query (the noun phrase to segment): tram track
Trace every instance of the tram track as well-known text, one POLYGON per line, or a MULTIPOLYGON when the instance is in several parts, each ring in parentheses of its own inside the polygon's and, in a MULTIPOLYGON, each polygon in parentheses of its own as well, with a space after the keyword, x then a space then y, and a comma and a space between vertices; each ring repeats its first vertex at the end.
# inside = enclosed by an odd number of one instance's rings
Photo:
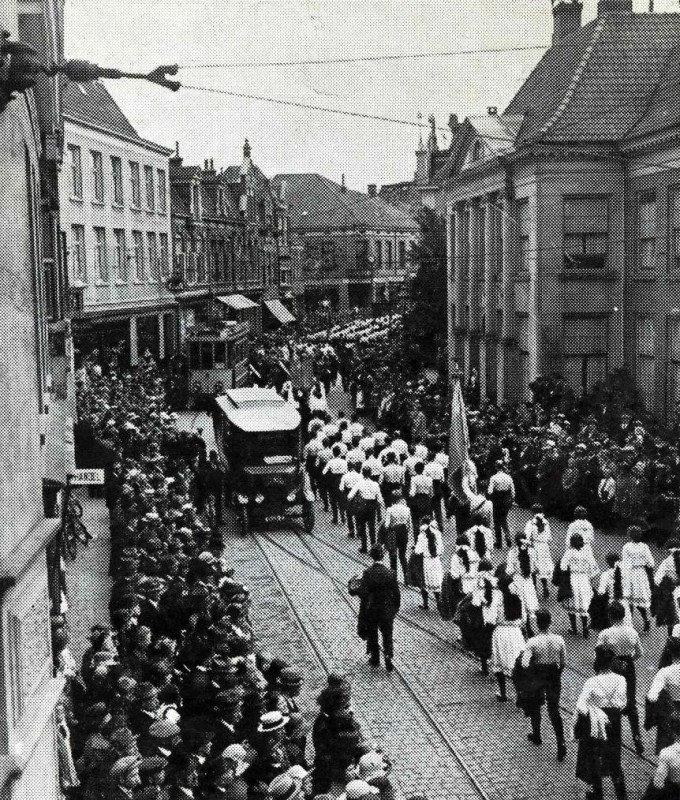
MULTIPOLYGON (((268 536, 264 535, 268 542, 307 568, 314 571, 323 576, 331 583, 345 604, 349 606, 356 616, 357 612, 346 593, 346 586, 342 580, 331 574, 309 543, 308 538, 313 539, 344 556, 348 560, 359 565, 365 569, 368 565, 364 561, 349 554, 315 534, 298 537, 304 548, 313 558, 316 563, 311 563, 280 542, 268 536)), ((426 625, 420 623, 399 612, 396 617, 403 624, 412 629, 424 634, 440 644, 445 646, 449 652, 453 650, 471 663, 478 665, 478 660, 475 656, 455 642, 426 625)), ((656 761, 645 755, 639 757, 634 748, 623 742, 623 748, 634 756, 636 761, 645 763, 652 768, 656 768, 656 761)), ((561 703, 559 708, 570 717, 574 710, 561 703)), ((576 669, 567 667, 574 674, 584 678, 590 677, 576 669)), ((417 591, 414 587, 406 587, 401 583, 402 588, 406 588, 417 591)), ((410 685, 407 690, 412 693, 410 685)))
MULTIPOLYGON (((326 568, 302 536, 298 538, 316 561, 316 566, 303 559, 267 534, 260 533, 253 537, 259 551, 265 560, 280 590, 311 647, 322 669, 328 674, 333 670, 307 630, 305 624, 295 605, 290 593, 281 579, 273 562, 262 543, 261 539, 311 570, 324 576, 334 589, 340 599, 351 611, 353 616, 358 616, 357 610, 346 595, 343 587, 339 586, 339 582, 326 568)), ((393 673, 398 679, 418 710, 429 726, 436 734, 462 771, 476 797, 482 800, 495 800, 484 788, 477 779, 457 747, 439 723, 427 705, 412 687, 410 682, 399 666, 396 658, 393 673)))

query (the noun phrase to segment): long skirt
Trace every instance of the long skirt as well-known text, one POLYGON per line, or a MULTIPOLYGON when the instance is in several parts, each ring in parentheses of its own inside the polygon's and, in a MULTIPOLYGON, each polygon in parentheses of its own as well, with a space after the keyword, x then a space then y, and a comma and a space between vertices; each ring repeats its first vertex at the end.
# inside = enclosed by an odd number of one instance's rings
POLYGON ((566 599, 563 603, 564 608, 571 614, 583 616, 588 615, 589 608, 593 597, 593 591, 590 578, 588 575, 580 573, 571 573, 570 578, 572 593, 572 597, 566 599))
POLYGON ((524 649, 525 642, 521 629, 513 625, 498 625, 493 632, 491 646, 491 671, 495 673, 502 673, 508 677, 511 677, 517 658, 524 649))
POLYGON ((623 572, 622 581, 623 594, 626 601, 635 607, 649 609, 651 606, 652 595, 648 573, 644 566, 632 568, 623 572))
POLYGON ((441 561, 439 557, 432 558, 425 555, 423 557, 423 573, 424 575, 423 588, 429 591, 440 593, 443 579, 443 571, 441 561))
POLYGON ((619 775, 621 771, 621 712, 617 709, 603 709, 609 719, 609 724, 607 728, 607 740, 598 739, 590 736, 590 717, 584 717, 584 734, 579 738, 576 769, 576 777, 587 783, 591 784, 602 777, 619 775))
POLYGON ((523 602, 523 607, 527 615, 531 615, 535 614, 539 607, 539 602, 532 577, 516 576, 514 580, 515 585, 518 589, 523 602))
POLYGON ((536 542, 534 546, 536 555, 538 578, 551 580, 554 572, 554 563, 551 552, 550 545, 548 542, 536 542))

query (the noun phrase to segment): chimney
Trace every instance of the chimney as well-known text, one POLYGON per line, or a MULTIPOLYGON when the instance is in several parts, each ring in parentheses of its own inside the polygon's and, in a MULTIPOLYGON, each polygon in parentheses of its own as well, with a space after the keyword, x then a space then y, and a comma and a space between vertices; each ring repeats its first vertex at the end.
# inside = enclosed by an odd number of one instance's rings
POLYGON ((490 116, 497 116, 498 112, 498 110, 496 106, 491 106, 487 107, 487 114, 490 116))
POLYGON ((453 134, 459 125, 458 116, 457 114, 450 114, 448 121, 448 126, 453 134))
POLYGON ((552 46, 558 45, 568 36, 577 30, 581 27, 582 4, 581 0, 553 0, 552 4, 553 24, 553 29, 552 46))
POLYGON ((182 166, 183 160, 180 154, 179 144, 177 141, 175 144, 175 153, 170 156, 169 162, 172 167, 178 167, 182 166))
POLYGON ((377 193, 377 184, 368 184, 367 189, 367 193, 369 197, 376 197, 377 193))
POLYGON ((597 15, 600 16, 610 12, 617 13, 633 13, 632 0, 598 0, 597 15))

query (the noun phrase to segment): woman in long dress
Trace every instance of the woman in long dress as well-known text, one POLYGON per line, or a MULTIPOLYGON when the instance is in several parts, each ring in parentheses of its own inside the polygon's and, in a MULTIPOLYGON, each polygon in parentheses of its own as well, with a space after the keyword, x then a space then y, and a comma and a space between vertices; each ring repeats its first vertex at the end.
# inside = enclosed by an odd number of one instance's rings
POLYGON ((617 800, 624 800, 627 796, 621 764, 621 717, 627 703, 626 679, 611 670, 616 655, 610 648, 598 645, 595 650, 594 676, 586 680, 576 705, 577 720, 574 733, 578 741, 578 752, 575 776, 591 786, 586 795, 587 800, 600 800, 603 796, 603 777, 611 777, 617 800))
POLYGON ((631 540, 623 546, 621 560, 623 583, 623 594, 632 614, 633 608, 637 608, 642 617, 645 631, 650 630, 649 614, 651 607, 652 594, 650 579, 655 562, 648 545, 642 541, 643 531, 638 525, 631 525, 627 532, 631 540))
POLYGON ((497 699, 502 702, 507 700, 506 686, 507 679, 511 677, 518 657, 524 649, 525 641, 522 630, 524 612, 522 600, 517 588, 501 564, 497 570, 498 588, 494 590, 490 616, 495 626, 493 631, 491 643, 491 667, 498 685, 497 699))
POLYGON ((415 554, 423 556, 423 584, 421 588, 422 606, 425 610, 429 608, 429 592, 433 593, 437 607, 439 607, 443 577, 443 570, 441 562, 441 555, 443 550, 441 533, 436 523, 429 515, 421 517, 421 524, 414 550, 415 554))
POLYGON ((494 602, 495 598, 494 591, 497 587, 497 581, 493 574, 493 568, 491 562, 487 559, 482 559, 479 564, 476 584, 471 595, 459 604, 456 617, 461 630, 463 645, 479 656, 481 663, 481 671, 484 676, 489 674, 488 662, 491 656, 491 648, 492 636, 497 618, 497 608, 494 602))
POLYGON ((667 641, 666 650, 670 659, 670 665, 659 669, 651 685, 647 698, 651 706, 648 720, 652 718, 657 728, 657 738, 656 749, 657 755, 663 749, 673 743, 670 723, 671 717, 680 717, 680 639, 672 637, 667 641))
POLYGON ((544 516, 543 509, 540 504, 535 504, 532 508, 533 516, 527 523, 525 527, 525 533, 534 548, 536 556, 537 576, 543 586, 543 596, 546 600, 550 597, 549 584, 552 579, 554 571, 554 563, 550 546, 553 539, 549 521, 544 516))
POLYGON ((568 613, 573 634, 577 634, 577 616, 581 617, 584 639, 589 637, 589 608, 593 597, 592 578, 599 574, 599 570, 590 547, 585 547, 582 536, 577 533, 571 536, 569 548, 562 558, 560 566, 563 572, 569 571, 572 596, 562 602, 568 613))
POLYGON ((518 591, 522 601, 524 620, 527 626, 527 632, 529 636, 533 635, 533 623, 539 604, 534 583, 534 579, 537 569, 537 561, 534 548, 530 545, 529 540, 524 533, 518 533, 515 538, 515 545, 509 550, 506 570, 508 576, 513 578, 513 582, 518 591))

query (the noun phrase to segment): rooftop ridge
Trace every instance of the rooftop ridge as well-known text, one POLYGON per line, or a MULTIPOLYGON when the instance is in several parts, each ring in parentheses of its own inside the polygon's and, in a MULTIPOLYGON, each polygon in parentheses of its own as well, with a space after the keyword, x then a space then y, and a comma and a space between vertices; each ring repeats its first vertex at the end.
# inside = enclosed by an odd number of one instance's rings
POLYGON ((592 36, 575 71, 570 84, 565 93, 564 97, 552 116, 543 126, 538 132, 538 137, 546 135, 551 128, 557 123, 566 110, 573 98, 592 54, 601 36, 605 26, 608 15, 604 15, 598 19, 593 31, 592 36))

